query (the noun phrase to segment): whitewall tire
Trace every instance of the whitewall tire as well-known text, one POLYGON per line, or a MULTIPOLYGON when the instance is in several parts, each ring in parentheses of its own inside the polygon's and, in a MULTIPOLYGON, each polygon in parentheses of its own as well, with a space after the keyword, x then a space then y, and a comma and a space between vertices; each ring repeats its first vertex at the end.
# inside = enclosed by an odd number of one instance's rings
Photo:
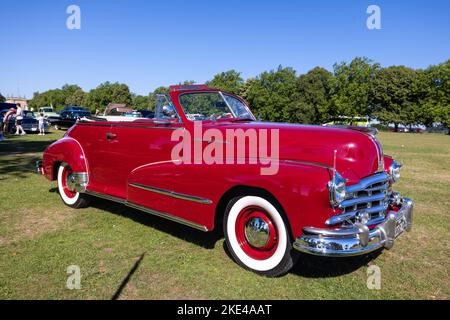
POLYGON ((61 198, 66 205, 75 208, 82 208, 88 206, 90 199, 88 195, 82 194, 73 190, 70 190, 67 185, 67 178, 72 172, 72 170, 68 164, 61 164, 58 169, 57 181, 58 185, 58 190, 61 198))
POLYGON ((251 195, 247 196, 238 197, 231 200, 226 210, 224 220, 224 230, 227 246, 234 259, 242 266, 252 271, 265 276, 272 277, 280 276, 288 272, 292 267, 296 261, 297 255, 292 248, 291 239, 288 226, 279 207, 263 197, 251 195))

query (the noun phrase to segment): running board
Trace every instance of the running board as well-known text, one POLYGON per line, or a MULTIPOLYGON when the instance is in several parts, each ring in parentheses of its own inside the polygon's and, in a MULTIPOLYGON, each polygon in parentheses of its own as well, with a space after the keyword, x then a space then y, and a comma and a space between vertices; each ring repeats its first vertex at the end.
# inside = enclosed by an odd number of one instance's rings
POLYGON ((99 193, 94 191, 86 190, 84 193, 89 195, 111 201, 121 204, 134 209, 154 215, 175 222, 182 224, 201 231, 205 232, 209 231, 207 227, 203 225, 197 224, 192 222, 172 215, 147 208, 129 201, 116 197, 99 193))

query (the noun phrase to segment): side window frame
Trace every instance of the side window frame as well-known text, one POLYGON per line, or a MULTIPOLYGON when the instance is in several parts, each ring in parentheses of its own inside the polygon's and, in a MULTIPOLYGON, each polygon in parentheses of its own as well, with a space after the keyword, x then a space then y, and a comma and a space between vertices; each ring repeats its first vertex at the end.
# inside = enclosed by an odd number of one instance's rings
POLYGON ((174 119, 178 120, 175 122, 171 122, 174 124, 181 124, 183 123, 181 118, 169 94, 156 94, 156 104, 154 118, 155 121, 169 121, 173 119, 174 119), (175 114, 175 118, 169 118, 161 117, 162 111, 163 110, 158 110, 164 106, 165 105, 166 105, 170 106, 173 110, 175 114), (166 104, 163 103, 159 104, 161 98, 164 98, 166 104))

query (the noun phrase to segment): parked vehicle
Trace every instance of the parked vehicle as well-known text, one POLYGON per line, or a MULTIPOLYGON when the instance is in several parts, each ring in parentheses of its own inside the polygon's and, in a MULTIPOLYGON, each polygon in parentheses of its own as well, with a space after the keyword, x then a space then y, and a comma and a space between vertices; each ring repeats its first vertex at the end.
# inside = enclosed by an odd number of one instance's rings
POLYGON ((89 112, 89 110, 87 108, 78 106, 68 106, 63 109, 63 112, 89 112))
POLYGON ((169 94, 157 96, 155 117, 151 119, 137 119, 131 122, 98 118, 81 120, 66 133, 65 137, 48 147, 44 153, 42 162, 37 162, 37 170, 51 180, 57 180, 59 192, 63 202, 73 208, 85 207, 96 197, 106 199, 207 232, 223 228, 227 247, 232 257, 243 267, 265 276, 279 276, 289 271, 300 256, 298 252, 324 256, 346 257, 365 254, 383 248, 391 249, 397 236, 412 228, 413 202, 393 191, 394 184, 399 179, 401 166, 392 158, 383 154, 382 147, 371 129, 349 127, 341 128, 258 122, 243 99, 232 94, 201 85, 171 86, 169 94), (256 135, 260 135, 257 148, 246 144, 256 135))
POLYGON ((63 110, 60 114, 60 118, 52 120, 52 126, 53 124, 56 130, 64 129, 68 129, 71 127, 78 121, 84 117, 88 117, 91 116, 91 113, 83 108, 84 109, 68 109, 63 110))
POLYGON ((38 114, 40 114, 42 113, 46 119, 50 118, 48 117, 59 118, 59 114, 55 112, 53 108, 51 107, 43 107, 38 109, 38 114))
MULTIPOLYGON (((26 110, 23 110, 23 114, 22 125, 24 131, 30 133, 39 132, 38 120, 36 119, 35 114, 34 112, 26 110)), ((14 115, 9 118, 8 125, 8 132, 10 133, 14 133, 16 132, 16 128, 15 115, 14 115)), ((1 116, 1 120, 2 122, 5 115, 9 110, 10 109, 6 109, 1 111, 0 112, 1 116)), ((46 120, 44 123, 45 132, 48 132, 49 128, 49 124, 46 120)))
POLYGON ((142 114, 143 117, 151 119, 154 118, 155 114, 153 111, 147 110, 137 110, 138 112, 142 114))

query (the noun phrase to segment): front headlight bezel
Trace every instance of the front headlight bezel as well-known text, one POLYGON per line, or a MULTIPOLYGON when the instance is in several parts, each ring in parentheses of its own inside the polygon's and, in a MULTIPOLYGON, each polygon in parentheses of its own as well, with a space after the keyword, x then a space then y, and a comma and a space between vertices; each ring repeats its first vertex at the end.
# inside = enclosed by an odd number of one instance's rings
POLYGON ((346 184, 347 180, 340 175, 337 171, 334 171, 332 179, 328 182, 329 198, 331 206, 335 208, 339 207, 341 203, 345 200, 347 195, 346 190, 346 184))
POLYGON ((396 183, 400 178, 401 175, 400 172, 403 165, 395 160, 393 160, 389 168, 389 172, 390 178, 392 183, 396 183))

